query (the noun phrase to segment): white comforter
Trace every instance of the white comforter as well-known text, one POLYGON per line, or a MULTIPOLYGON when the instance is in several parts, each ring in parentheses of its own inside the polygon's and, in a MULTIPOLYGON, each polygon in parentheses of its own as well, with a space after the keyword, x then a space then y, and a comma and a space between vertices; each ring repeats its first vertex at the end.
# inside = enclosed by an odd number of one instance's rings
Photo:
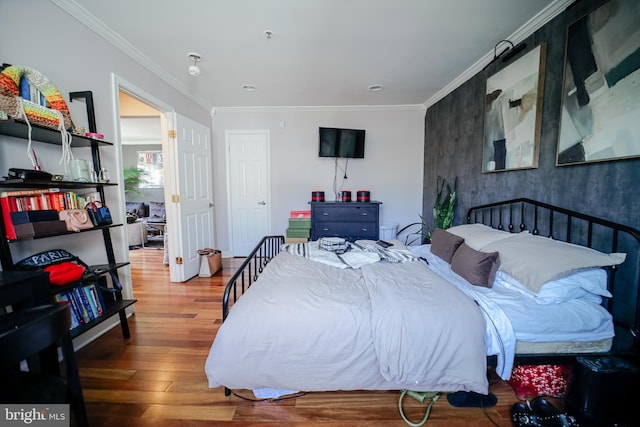
POLYGON ((339 269, 284 252, 273 259, 255 284, 240 298, 219 330, 210 351, 205 368, 210 387, 225 386, 232 389, 277 389, 315 391, 367 389, 372 390, 409 389, 427 391, 473 391, 484 394, 488 392, 484 338, 485 322, 476 304, 457 289, 432 272, 420 261, 397 264, 382 262, 366 265, 359 269, 339 269))

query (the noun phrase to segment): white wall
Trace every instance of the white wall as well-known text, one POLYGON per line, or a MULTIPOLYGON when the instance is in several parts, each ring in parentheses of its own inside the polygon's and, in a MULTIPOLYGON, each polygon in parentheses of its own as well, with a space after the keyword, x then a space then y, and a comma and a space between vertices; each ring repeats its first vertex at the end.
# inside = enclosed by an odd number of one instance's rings
MULTIPOLYGON (((112 73, 171 106, 179 113, 211 127, 210 112, 192 101, 145 68, 49 1, 35 0, 0 1, 0 39, 5 40, 0 45, 0 62, 27 65, 40 71, 55 84, 68 101, 68 92, 91 90, 94 100, 97 130, 116 145, 101 150, 101 162, 109 170, 114 181, 122 182, 122 163, 112 84, 112 73)), ((31 253, 57 247, 62 247, 82 257, 88 263, 105 263, 105 255, 100 232, 60 238, 39 239, 29 242, 12 244, 16 261, 31 253)), ((26 155, 26 142, 0 136, 0 176, 4 176, 10 167, 32 167, 26 155)), ((44 169, 55 174, 63 169, 58 163, 60 147, 34 143, 44 169)), ((107 197, 116 222, 124 222, 124 197, 123 186, 107 189, 107 197)), ((111 230, 117 262, 128 260, 128 247, 125 227, 118 227, 111 230)), ((73 120, 81 125, 86 123, 86 109, 83 102, 69 102, 73 120)), ((128 269, 120 269, 121 277, 128 294, 131 295, 131 279, 128 269)), ((89 159, 88 149, 74 149, 74 156, 89 159)), ((86 341, 93 333, 84 334, 80 337, 86 341)))
MULTIPOLYGON (((213 123, 215 204, 216 208, 216 243, 223 250, 229 249, 224 138, 224 130, 270 129, 271 133, 272 232, 284 234, 290 210, 307 209, 311 191, 324 190, 328 196, 332 192, 333 160, 317 158, 318 126, 329 126, 366 129, 366 158, 349 162, 349 178, 344 187, 354 192, 360 189, 370 189, 373 199, 382 201, 381 221, 403 224, 416 221, 422 198, 424 110, 416 106, 403 107, 321 108, 284 108, 240 110, 218 110, 213 123), (284 130, 279 127, 282 120, 285 124, 284 130)), ((116 122, 112 78, 114 74, 172 107, 180 114, 211 127, 210 113, 159 78, 52 3, 39 0, 0 1, 0 37, 11 42, 0 44, 0 61, 8 63, 28 65, 42 72, 68 97, 68 92, 92 90, 98 131, 116 145, 101 152, 102 161, 114 180, 121 181, 117 172, 122 169, 121 148, 116 122), (26 32, 17 16, 29 16, 30 29, 26 32)), ((22 248, 22 253, 64 245, 69 251, 81 253, 89 263, 102 262, 103 252, 99 249, 86 251, 80 235, 67 240, 42 239, 22 248)), ((0 173, 4 175, 9 167, 30 167, 22 142, 0 145, 0 173)), ((121 186, 106 191, 117 221, 124 221, 124 194, 121 186)), ((39 146, 44 169, 53 172, 61 171, 57 163, 59 148, 54 146, 39 146)), ((124 227, 112 231, 117 260, 128 259, 127 241, 124 227)), ((83 124, 86 114, 83 103, 69 103, 74 121, 83 124)), ((88 157, 88 151, 77 150, 76 157, 88 157)), ((125 272, 125 286, 130 289, 130 278, 125 272)))
MULTIPOLYGON (((324 190, 326 200, 333 200, 334 159, 318 157, 318 126, 366 129, 365 159, 350 159, 348 166, 348 178, 343 186, 343 190, 351 190, 355 200, 357 190, 370 190, 372 200, 381 201, 381 223, 397 223, 403 225, 417 221, 422 205, 424 127, 424 110, 416 106, 390 107, 285 108, 225 109, 215 110, 213 132, 214 173, 217 245, 224 251, 229 251, 231 247, 228 226, 227 173, 226 169, 225 130, 270 130, 272 215, 271 234, 285 234, 290 211, 310 209, 308 203, 314 190, 324 190)), ((342 174, 337 177, 342 182, 342 174)))

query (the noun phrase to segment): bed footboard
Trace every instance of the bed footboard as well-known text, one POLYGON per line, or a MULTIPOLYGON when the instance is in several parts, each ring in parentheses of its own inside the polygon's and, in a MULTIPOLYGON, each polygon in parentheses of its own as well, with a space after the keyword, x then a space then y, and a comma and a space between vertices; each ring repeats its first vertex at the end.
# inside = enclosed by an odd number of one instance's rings
POLYGON ((231 304, 235 303, 240 296, 256 281, 266 265, 280 252, 280 247, 284 242, 284 236, 265 236, 255 247, 228 282, 224 291, 222 304, 223 316, 223 322, 227 318, 231 304))
MULTIPOLYGON (((481 223, 499 229, 516 233, 527 230, 533 234, 550 237, 554 239, 589 247, 604 252, 623 252, 627 254, 627 260, 619 266, 610 268, 608 288, 613 296, 605 302, 605 307, 612 314, 616 331, 611 354, 629 355, 635 358, 640 358, 640 231, 627 226, 571 210, 524 198, 519 198, 470 208, 467 214, 467 223, 481 223)), ((539 356, 533 355, 519 355, 518 360, 535 359, 539 356)))
MULTIPOLYGON (((223 323, 229 314, 230 306, 234 304, 255 281, 257 281, 264 268, 280 251, 281 244, 284 244, 284 236, 265 236, 261 240, 250 253, 227 283, 224 291, 222 303, 223 323)), ((225 396, 231 395, 231 390, 225 387, 224 390, 225 396)))

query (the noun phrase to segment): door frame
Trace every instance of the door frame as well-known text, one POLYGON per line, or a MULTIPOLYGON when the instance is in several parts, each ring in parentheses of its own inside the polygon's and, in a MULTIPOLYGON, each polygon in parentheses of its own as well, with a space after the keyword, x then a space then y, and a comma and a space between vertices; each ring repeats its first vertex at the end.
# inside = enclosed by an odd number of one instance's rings
POLYGON ((266 223, 267 221, 267 229, 266 233, 270 235, 271 227, 272 208, 271 205, 272 201, 271 188, 271 175, 270 132, 269 128, 261 130, 225 130, 226 186, 228 213, 227 211, 228 224, 229 246, 231 254, 235 253, 234 244, 234 234, 233 232, 234 220, 232 212, 233 206, 233 198, 231 190, 231 180, 232 178, 230 148, 230 136, 242 134, 263 134, 266 138, 266 150, 265 148, 266 163, 265 167, 267 178, 266 187, 268 205, 266 223))
MULTIPOLYGON (((165 159, 168 151, 168 133, 163 130, 169 128, 166 119, 166 115, 175 112, 174 108, 142 89, 112 72, 112 85, 115 132, 117 136, 117 160, 119 173, 122 174, 124 166, 122 148, 122 140, 120 120, 120 112, 119 93, 121 90, 149 105, 160 112, 161 140, 163 155, 165 159)), ((165 179, 165 204, 167 200, 167 194, 175 194, 173 188, 167 188, 175 184, 174 179, 166 179, 172 177, 174 172, 170 165, 165 163, 165 167, 164 171, 165 179)), ((167 227, 175 227, 176 218, 166 209, 166 216, 167 227)), ((126 236, 125 234, 122 244, 124 253, 128 254, 128 245, 126 236)), ((120 195, 123 206, 125 201, 124 190, 124 186, 120 185, 120 195)))

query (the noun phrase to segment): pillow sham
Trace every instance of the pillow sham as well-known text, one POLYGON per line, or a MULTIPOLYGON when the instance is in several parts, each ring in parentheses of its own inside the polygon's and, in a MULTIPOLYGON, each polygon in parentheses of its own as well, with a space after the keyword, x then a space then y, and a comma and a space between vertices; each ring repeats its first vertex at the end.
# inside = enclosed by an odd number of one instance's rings
POLYGON ((464 239, 458 236, 441 229, 437 228, 432 232, 431 243, 431 252, 439 257, 448 263, 451 263, 451 259, 458 248, 464 241, 464 239))
POLYGON ((462 243, 458 248, 453 255, 451 263, 451 269, 466 280, 473 285, 491 288, 493 284, 499 265, 499 252, 493 252, 490 253, 477 251, 470 247, 466 243, 462 243))
POLYGON ((486 225, 480 224, 465 224, 448 228, 447 232, 458 236, 464 239, 465 243, 473 249, 480 250, 486 245, 512 236, 513 234, 509 232, 495 229, 486 225))
POLYGON ((606 254, 586 247, 555 240, 545 237, 532 235, 528 233, 517 233, 508 238, 491 243, 482 248, 485 251, 500 251, 500 270, 505 272, 532 291, 538 294, 543 284, 584 268, 612 266, 622 263, 626 259, 626 254, 618 253, 606 254))
POLYGON ((578 299, 584 300, 598 304, 602 303, 602 297, 612 297, 611 293, 607 290, 607 273, 603 268, 597 267, 582 270, 564 277, 554 280, 548 282, 543 285, 538 293, 534 293, 514 278, 502 271, 498 271, 495 278, 494 287, 503 287, 517 292, 529 298, 541 305, 561 303, 570 300, 578 299))

